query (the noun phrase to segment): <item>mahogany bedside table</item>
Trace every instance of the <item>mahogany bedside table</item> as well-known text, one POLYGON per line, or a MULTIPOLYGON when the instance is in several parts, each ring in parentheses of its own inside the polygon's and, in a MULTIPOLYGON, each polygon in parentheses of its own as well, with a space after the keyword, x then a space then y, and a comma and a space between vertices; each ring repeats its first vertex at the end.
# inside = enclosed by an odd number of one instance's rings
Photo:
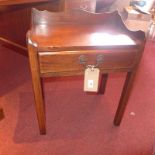
POLYGON ((132 32, 127 29, 123 23, 117 11, 112 13, 91 13, 80 10, 76 10, 72 12, 65 12, 53 13, 46 11, 41 11, 34 9, 32 11, 32 26, 30 31, 28 32, 27 37, 28 48, 30 67, 31 71, 37 116, 41 135, 46 133, 45 107, 43 95, 42 82, 42 78, 53 76, 74 76, 84 74, 85 68, 89 65, 99 68, 101 74, 105 74, 113 72, 125 72, 127 73, 121 97, 114 120, 114 125, 120 125, 130 93, 137 68, 143 52, 145 44, 145 34, 141 31, 132 32))

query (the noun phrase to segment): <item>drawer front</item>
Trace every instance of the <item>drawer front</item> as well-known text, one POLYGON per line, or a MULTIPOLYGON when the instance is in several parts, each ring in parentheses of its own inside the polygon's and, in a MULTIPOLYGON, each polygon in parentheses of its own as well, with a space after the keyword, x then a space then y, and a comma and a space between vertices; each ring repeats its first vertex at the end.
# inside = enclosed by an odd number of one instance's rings
POLYGON ((132 68, 135 63, 136 59, 136 51, 131 51, 127 50, 117 51, 116 50, 112 52, 110 51, 72 51, 52 52, 39 52, 39 56, 40 72, 43 73, 54 73, 69 72, 73 72, 77 73, 83 71, 87 65, 96 65, 97 63, 97 57, 100 56, 102 57, 102 61, 99 65, 98 67, 102 70, 107 69, 113 70, 116 69, 128 68, 132 68), (81 64, 80 57, 84 57, 84 64, 81 64))

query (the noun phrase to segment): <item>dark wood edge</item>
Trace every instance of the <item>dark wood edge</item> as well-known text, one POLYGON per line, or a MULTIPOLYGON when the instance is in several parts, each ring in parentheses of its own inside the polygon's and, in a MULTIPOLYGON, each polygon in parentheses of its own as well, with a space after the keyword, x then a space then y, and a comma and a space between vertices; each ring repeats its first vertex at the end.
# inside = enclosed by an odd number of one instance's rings
POLYGON ((53 1, 51 0, 15 0, 17 1, 11 0, 1 0, 0 2, 0 6, 9 5, 14 5, 27 4, 35 3, 48 2, 53 1))
MULTIPOLYGON (((84 74, 84 72, 85 68, 82 69, 84 70, 79 71, 77 70, 75 74, 75 71, 71 72, 73 71, 67 72, 68 71, 64 72, 66 71, 62 72, 52 72, 54 73, 50 72, 40 73, 40 77, 44 78, 45 77, 52 77, 50 76, 54 77, 67 76, 79 76, 84 74)), ((101 73, 104 74, 114 73, 120 71, 118 72, 123 72, 132 71, 133 70, 133 66, 130 68, 119 68, 114 70, 110 69, 101 69, 101 73)))
POLYGON ((28 56, 27 49, 27 48, 12 41, 8 40, 4 38, 1 38, 0 36, 0 44, 4 46, 5 47, 10 48, 8 49, 12 49, 17 52, 25 56, 28 56))

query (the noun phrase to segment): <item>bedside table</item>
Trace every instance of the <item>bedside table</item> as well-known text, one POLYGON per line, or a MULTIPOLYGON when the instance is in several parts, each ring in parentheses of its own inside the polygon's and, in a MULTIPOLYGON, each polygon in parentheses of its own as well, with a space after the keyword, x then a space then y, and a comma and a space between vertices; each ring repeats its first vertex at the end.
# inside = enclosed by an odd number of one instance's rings
POLYGON ((117 11, 112 13, 91 13, 80 10, 69 12, 52 13, 47 11, 40 11, 33 8, 32 15, 32 26, 30 31, 28 32, 27 37, 29 59, 32 76, 33 88, 34 92, 36 109, 39 124, 40 134, 46 134, 46 128, 44 95, 42 84, 42 78, 57 76, 70 76, 83 75, 87 67, 91 65, 99 69, 101 74, 108 74, 114 72, 125 72, 127 73, 121 97, 114 120, 114 125, 120 125, 131 90, 133 82, 145 45, 145 34, 141 31, 132 32, 127 29, 121 19, 117 11))

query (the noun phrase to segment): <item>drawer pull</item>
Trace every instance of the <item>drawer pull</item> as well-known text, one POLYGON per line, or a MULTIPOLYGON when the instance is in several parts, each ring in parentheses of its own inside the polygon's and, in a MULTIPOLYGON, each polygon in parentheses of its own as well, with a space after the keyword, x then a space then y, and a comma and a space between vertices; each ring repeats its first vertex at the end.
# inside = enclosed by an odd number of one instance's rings
POLYGON ((96 64, 87 64, 87 57, 84 55, 80 55, 79 59, 79 63, 83 65, 86 65, 87 68, 90 66, 98 67, 101 63, 102 65, 104 58, 103 60, 103 56, 104 55, 100 54, 96 56, 96 64))
POLYGON ((86 62, 87 60, 85 55, 80 55, 79 58, 79 63, 82 64, 86 64, 86 62))

